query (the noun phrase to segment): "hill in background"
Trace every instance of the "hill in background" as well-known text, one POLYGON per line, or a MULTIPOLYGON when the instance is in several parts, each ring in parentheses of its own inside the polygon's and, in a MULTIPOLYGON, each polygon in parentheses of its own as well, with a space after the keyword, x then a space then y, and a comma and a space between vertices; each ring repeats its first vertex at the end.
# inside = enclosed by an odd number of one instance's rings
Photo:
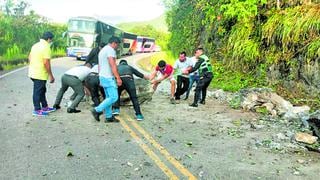
POLYGON ((153 26, 156 30, 163 32, 168 32, 168 28, 166 23, 165 20, 165 15, 161 15, 160 17, 147 21, 133 22, 123 23, 117 24, 117 28, 118 27, 123 30, 128 31, 130 32, 131 30, 132 29, 137 26, 142 26, 149 25, 153 26))

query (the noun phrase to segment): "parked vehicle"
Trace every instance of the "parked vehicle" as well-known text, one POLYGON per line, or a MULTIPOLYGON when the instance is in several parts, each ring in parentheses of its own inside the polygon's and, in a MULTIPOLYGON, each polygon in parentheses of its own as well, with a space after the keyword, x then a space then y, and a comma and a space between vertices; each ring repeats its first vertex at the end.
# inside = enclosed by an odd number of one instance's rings
POLYGON ((107 43, 110 37, 115 36, 121 39, 121 42, 117 51, 118 57, 125 55, 130 55, 134 54, 137 50, 138 46, 137 39, 137 35, 132 33, 126 32, 120 29, 102 21, 95 18, 89 17, 76 17, 72 18, 68 21, 67 42, 67 56, 71 57, 75 57, 79 60, 85 60, 92 48, 97 47, 101 42, 107 43))
POLYGON ((137 52, 142 52, 140 53, 149 52, 154 52, 155 50, 155 40, 154 38, 139 36, 137 38, 137 52))

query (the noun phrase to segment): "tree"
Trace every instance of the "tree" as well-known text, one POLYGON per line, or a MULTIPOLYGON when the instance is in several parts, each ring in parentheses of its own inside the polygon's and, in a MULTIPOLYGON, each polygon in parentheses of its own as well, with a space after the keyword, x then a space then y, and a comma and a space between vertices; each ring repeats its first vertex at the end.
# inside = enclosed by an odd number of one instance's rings
POLYGON ((9 16, 13 16, 20 17, 24 15, 26 9, 29 5, 28 3, 22 0, 17 1, 9 0, 4 0, 4 7, 0 7, 5 10, 5 14, 9 16))

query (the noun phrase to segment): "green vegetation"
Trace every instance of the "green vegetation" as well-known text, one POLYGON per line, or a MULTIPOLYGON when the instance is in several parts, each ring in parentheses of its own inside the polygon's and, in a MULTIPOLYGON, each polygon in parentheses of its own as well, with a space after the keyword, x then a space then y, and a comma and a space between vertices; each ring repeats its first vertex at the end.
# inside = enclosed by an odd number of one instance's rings
POLYGON ((215 88, 219 88, 224 90, 227 91, 235 92, 241 89, 249 87, 266 87, 267 85, 266 80, 265 82, 266 74, 266 68, 265 64, 260 64, 258 70, 250 73, 243 73, 240 71, 235 71, 230 68, 226 66, 221 62, 214 61, 213 64, 214 70, 214 77, 211 84, 211 87, 215 88))
POLYGON ((267 109, 265 108, 267 107, 259 107, 255 109, 255 111, 261 114, 266 115, 269 113, 267 109))
POLYGON ((174 58, 172 54, 168 52, 161 52, 159 53, 158 53, 152 56, 150 61, 152 66, 155 67, 160 60, 165 60, 168 64, 173 65, 176 59, 177 58, 174 58))
POLYGON ((52 46, 53 52, 53 56, 60 56, 65 54, 66 41, 62 38, 62 33, 66 31, 66 25, 53 24, 48 22, 45 18, 38 15, 33 11, 28 14, 25 13, 25 9, 29 6, 25 1, 19 1, 15 2, 10 0, 6 0, 3 7, 0 7, 0 69, 9 69, 13 68, 17 65, 23 64, 27 62, 27 57, 32 45, 37 42, 45 31, 49 31, 53 32, 55 36, 54 41, 52 46))
POLYGON ((170 34, 168 33, 164 15, 157 18, 149 21, 137 22, 126 23, 118 24, 117 26, 122 29, 126 31, 134 33, 143 36, 151 37, 156 39, 156 44, 160 46, 163 52, 168 50, 167 44, 169 40, 170 36, 170 34))
POLYGON ((173 65, 175 61, 175 59, 172 54, 168 51, 166 52, 164 51, 153 54, 151 57, 148 57, 140 60, 139 63, 140 67, 147 71, 152 71, 160 60, 164 60, 169 64, 173 65))
POLYGON ((179 0, 163 0, 167 8, 166 18, 171 34, 168 47, 176 57, 179 51, 185 50, 190 56, 198 46, 203 47, 211 58, 214 66, 214 77, 211 86, 215 88, 220 88, 230 91, 237 91, 242 88, 267 86, 277 90, 277 92, 288 97, 293 94, 297 101, 303 97, 309 96, 309 98, 319 98, 320 91, 316 93, 310 93, 308 88, 312 86, 317 89, 317 78, 319 70, 312 70, 308 67, 317 66, 320 56, 320 5, 318 0, 304 1, 295 0, 285 1, 245 0, 219 0, 215 1, 207 0, 189 0, 185 1, 179 0))
POLYGON ((234 99, 231 99, 230 103, 229 101, 229 106, 234 109, 239 109, 241 106, 241 96, 239 95, 237 95, 232 98, 234 99))
POLYGON ((120 28, 126 30, 130 30, 138 26, 138 27, 142 27, 148 25, 149 25, 156 29, 157 31, 162 32, 168 32, 168 29, 165 20, 165 15, 163 15, 159 17, 148 21, 137 22, 121 23, 117 25, 120 28))

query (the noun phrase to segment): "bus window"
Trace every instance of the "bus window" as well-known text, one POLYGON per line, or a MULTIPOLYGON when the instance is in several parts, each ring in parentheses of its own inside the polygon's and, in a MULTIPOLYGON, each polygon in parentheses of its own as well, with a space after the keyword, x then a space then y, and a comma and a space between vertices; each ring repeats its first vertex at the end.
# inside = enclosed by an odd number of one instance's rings
POLYGON ((147 41, 148 40, 144 38, 142 42, 142 46, 144 46, 144 45, 147 41))
POLYGON ((78 45, 77 41, 78 43, 78 41, 74 39, 69 40, 71 41, 70 45, 71 43, 71 46, 77 47, 78 45))
POLYGON ((68 30, 70 31, 83 32, 94 33, 95 31, 95 22, 93 21, 76 20, 70 20, 68 24, 68 30))

